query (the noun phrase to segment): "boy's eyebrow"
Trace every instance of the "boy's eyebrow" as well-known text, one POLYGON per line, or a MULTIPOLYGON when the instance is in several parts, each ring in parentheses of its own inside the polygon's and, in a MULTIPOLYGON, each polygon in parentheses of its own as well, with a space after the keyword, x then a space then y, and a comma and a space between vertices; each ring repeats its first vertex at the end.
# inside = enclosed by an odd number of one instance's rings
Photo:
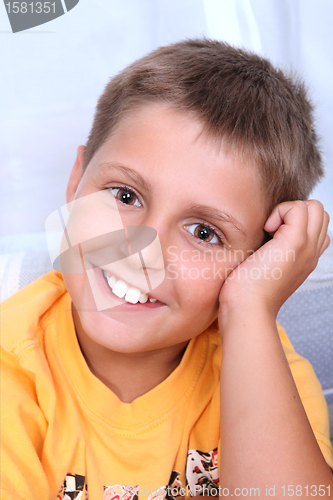
MULTIPOLYGON (((197 204, 189 207, 189 211, 198 213, 198 215, 212 219, 219 221, 217 222, 227 223, 231 225, 245 236, 246 236, 245 232, 241 227, 239 222, 232 216, 228 214, 224 213, 217 209, 206 205, 197 204)), ((119 171, 139 184, 141 184, 149 193, 151 190, 151 185, 138 172, 133 169, 124 166, 119 163, 113 162, 102 162, 99 166, 106 169, 111 170, 119 171)))
POLYGON ((113 162, 104 162, 99 165, 99 166, 106 169, 111 170, 119 171, 121 172, 131 179, 144 187, 146 191, 150 192, 151 190, 151 186, 141 175, 141 174, 134 170, 128 167, 123 166, 119 163, 113 162))
POLYGON ((202 205, 196 204, 198 205, 193 205, 188 209, 192 212, 196 212, 201 215, 208 218, 217 220, 218 222, 227 223, 233 226, 245 236, 247 235, 241 227, 240 223, 232 216, 228 214, 224 213, 217 209, 206 205, 202 205))

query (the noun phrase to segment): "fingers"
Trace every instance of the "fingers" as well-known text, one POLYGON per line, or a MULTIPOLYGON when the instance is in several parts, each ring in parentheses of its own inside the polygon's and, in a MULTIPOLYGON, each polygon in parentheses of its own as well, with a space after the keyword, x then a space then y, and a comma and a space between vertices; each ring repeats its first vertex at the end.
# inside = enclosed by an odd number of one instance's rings
POLYGON ((264 226, 264 230, 270 234, 275 233, 280 226, 285 223, 286 224, 291 223, 294 217, 298 217, 298 222, 302 224, 307 223, 307 208, 304 202, 298 200, 296 201, 291 201, 283 202, 279 204, 275 207, 270 215, 267 220, 264 226))
POLYGON ((279 205, 277 205, 273 210, 267 220, 265 224, 263 229, 269 234, 272 236, 277 230, 281 225, 283 222, 283 220, 280 215, 279 209, 279 205))
POLYGON ((321 255, 326 249, 329 245, 330 243, 330 239, 328 235, 327 234, 328 227, 330 219, 329 214, 325 211, 324 210, 324 215, 323 224, 321 232, 319 236, 320 254, 321 255))
POLYGON ((327 249, 330 244, 330 238, 327 234, 324 241, 324 242, 320 250, 319 255, 320 257, 323 253, 323 252, 327 249))
POLYGON ((308 219, 308 235, 316 247, 318 258, 324 252, 329 245, 330 239, 327 234, 328 227, 330 219, 328 213, 324 209, 323 204, 316 200, 308 200, 306 203, 308 207, 309 216, 308 219))
POLYGON ((330 241, 327 232, 329 221, 329 216, 320 202, 316 200, 312 200, 302 201, 298 200, 296 201, 283 202, 275 207, 265 223, 264 230, 274 238, 284 236, 285 240, 292 245, 299 249, 306 248, 318 258, 328 246, 330 241))
POLYGON ((284 202, 276 206, 267 220, 264 227, 265 231, 272 235, 284 236, 286 240, 290 243, 294 242, 295 246, 302 246, 306 245, 307 236, 308 214, 308 208, 305 202, 297 200, 298 201, 292 201, 284 202))
POLYGON ((309 239, 314 243, 320 248, 322 246, 323 240, 319 241, 323 229, 324 215, 324 210, 323 206, 319 201, 315 200, 308 200, 304 202, 306 203, 308 210, 308 222, 307 231, 309 239))

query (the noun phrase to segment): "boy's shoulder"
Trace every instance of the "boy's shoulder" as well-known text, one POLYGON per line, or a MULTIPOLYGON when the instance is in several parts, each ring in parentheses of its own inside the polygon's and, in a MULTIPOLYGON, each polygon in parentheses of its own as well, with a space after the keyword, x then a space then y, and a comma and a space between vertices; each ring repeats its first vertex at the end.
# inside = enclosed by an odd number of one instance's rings
POLYGON ((42 320, 48 316, 52 315, 52 308, 59 298, 67 292, 60 272, 56 271, 52 271, 44 275, 1 303, 1 346, 9 352, 15 352, 26 344, 37 339, 39 326, 42 320))

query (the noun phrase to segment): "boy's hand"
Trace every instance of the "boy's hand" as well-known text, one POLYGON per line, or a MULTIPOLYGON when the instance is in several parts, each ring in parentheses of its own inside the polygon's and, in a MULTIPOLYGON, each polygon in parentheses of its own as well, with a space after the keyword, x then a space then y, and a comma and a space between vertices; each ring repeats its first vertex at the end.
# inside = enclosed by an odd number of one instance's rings
MULTIPOLYGON (((329 244, 327 232, 329 217, 318 201, 294 201, 282 203, 275 208, 264 225, 264 230, 274 237, 234 269, 222 286, 220 294, 219 325, 223 346, 220 377, 221 425, 220 439, 222 444, 220 451, 220 485, 230 488, 253 485, 264 493, 269 481, 280 491, 287 484, 332 484, 332 476, 312 430, 289 367, 284 344, 276 326, 276 315, 281 305, 300 285, 316 266, 320 256, 329 244)), ((311 386, 315 395, 313 372, 305 365, 302 369, 303 384, 311 386)))
POLYGON ((273 238, 262 246, 234 269, 223 284, 220 294, 220 317, 224 309, 227 313, 228 305, 233 309, 240 308, 246 304, 255 307, 263 308, 276 316, 281 306, 287 299, 302 283, 315 268, 320 256, 329 245, 330 241, 327 232, 329 217, 322 204, 314 199, 309 201, 296 201, 284 202, 276 206, 265 223, 264 230, 273 238))

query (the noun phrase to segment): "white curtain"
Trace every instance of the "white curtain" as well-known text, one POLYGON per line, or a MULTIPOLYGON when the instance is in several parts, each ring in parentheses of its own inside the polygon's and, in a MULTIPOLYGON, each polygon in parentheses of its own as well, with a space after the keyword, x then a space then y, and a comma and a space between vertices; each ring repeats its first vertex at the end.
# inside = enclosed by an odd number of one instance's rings
POLYGON ((314 190, 313 196, 321 200, 333 218, 333 101, 331 89, 333 78, 333 38, 331 24, 333 17, 333 2, 329 0, 124 0, 80 0, 79 4, 65 15, 49 23, 20 33, 12 34, 3 3, 0 19, 1 108, 0 121, 0 195, 2 210, 0 236, 43 231, 46 216, 65 202, 64 194, 69 173, 75 159, 76 147, 85 143, 92 119, 95 104, 108 79, 132 61, 158 46, 189 37, 209 36, 249 48, 268 57, 275 63, 287 69, 294 68, 307 82, 316 110, 317 127, 322 140, 327 178, 314 190))

